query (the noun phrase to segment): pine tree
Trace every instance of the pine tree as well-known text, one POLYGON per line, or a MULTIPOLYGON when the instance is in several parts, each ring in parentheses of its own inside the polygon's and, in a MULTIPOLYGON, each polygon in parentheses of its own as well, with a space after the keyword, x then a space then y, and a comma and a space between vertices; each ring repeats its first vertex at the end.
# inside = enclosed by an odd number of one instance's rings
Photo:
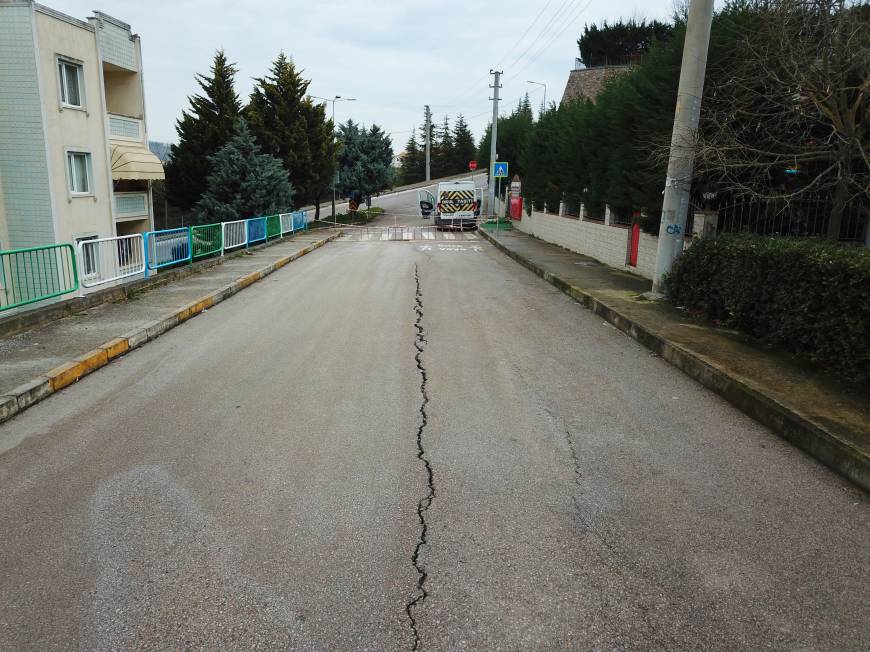
POLYGON ((310 98, 306 98, 305 107, 308 143, 312 161, 306 197, 301 200, 297 194, 296 200, 297 204, 312 202, 315 206, 315 219, 319 219, 321 199, 331 186, 336 167, 336 145, 333 122, 326 119, 324 103, 314 104, 310 98))
POLYGON ((241 114, 241 103, 234 89, 234 80, 237 70, 235 64, 229 63, 223 50, 217 50, 211 69, 211 76, 196 74, 196 81, 204 93, 188 97, 191 109, 182 112, 182 116, 176 124, 179 142, 171 147, 171 157, 166 166, 167 200, 174 206, 183 210, 189 210, 194 206, 205 190, 210 166, 208 157, 216 152, 232 137, 235 123, 241 114))
POLYGON ((400 183, 404 185, 408 185, 416 183, 423 180, 425 176, 423 153, 416 137, 416 130, 412 130, 411 135, 406 144, 401 160, 401 166, 399 172, 400 183))
POLYGON ((449 122, 449 117, 445 116, 443 121, 435 131, 435 137, 434 146, 432 151, 431 172, 431 178, 439 178, 457 173, 452 169, 453 157, 453 150, 454 146, 452 133, 449 122))
POLYGON ((468 169, 468 163, 476 157, 476 150, 473 135, 461 113, 457 118, 453 130, 453 150, 451 158, 451 169, 455 175, 468 169))
POLYGON ((287 179, 287 173, 277 158, 267 154, 263 154, 243 118, 238 118, 235 135, 216 153, 209 158, 211 171, 207 179, 207 190, 195 207, 200 223, 222 222, 289 211, 292 205, 292 188, 287 179))
POLYGON ((263 151, 279 159, 287 171, 289 180, 296 190, 300 200, 311 200, 317 180, 309 140, 309 130, 307 119, 311 114, 306 110, 305 95, 310 82, 302 78, 301 71, 297 71, 294 64, 282 51, 273 63, 269 75, 255 80, 256 84, 251 94, 245 113, 250 129, 263 151))
POLYGON ((341 196, 347 197, 357 192, 363 195, 374 193, 389 187, 391 180, 391 167, 393 155, 390 139, 377 124, 367 130, 349 119, 346 123, 340 124, 338 128, 338 138, 340 145, 338 160, 340 182, 338 186, 341 196))

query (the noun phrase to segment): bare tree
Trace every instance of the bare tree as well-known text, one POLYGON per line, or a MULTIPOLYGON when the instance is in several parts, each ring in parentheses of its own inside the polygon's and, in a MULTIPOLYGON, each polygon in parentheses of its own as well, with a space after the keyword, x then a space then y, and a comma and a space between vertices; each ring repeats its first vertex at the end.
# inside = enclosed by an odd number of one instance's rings
POLYGON ((726 7, 718 24, 733 31, 730 41, 738 45, 717 59, 709 71, 697 152, 697 171, 725 192, 742 199, 793 201, 809 195, 829 198, 828 238, 839 237, 844 209, 858 197, 866 197, 870 188, 870 133, 868 99, 870 92, 870 3, 841 0, 737 0, 726 7))

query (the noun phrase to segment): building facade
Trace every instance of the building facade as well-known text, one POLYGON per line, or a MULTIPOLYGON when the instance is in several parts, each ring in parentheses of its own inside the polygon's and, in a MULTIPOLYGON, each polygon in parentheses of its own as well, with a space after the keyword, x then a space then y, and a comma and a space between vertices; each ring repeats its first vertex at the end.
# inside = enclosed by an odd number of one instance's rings
POLYGON ((151 182, 163 178, 163 167, 148 147, 140 39, 127 24, 98 11, 84 22, 28 0, 0 0, 0 250, 64 243, 76 244, 80 240, 143 232, 153 227, 151 182))

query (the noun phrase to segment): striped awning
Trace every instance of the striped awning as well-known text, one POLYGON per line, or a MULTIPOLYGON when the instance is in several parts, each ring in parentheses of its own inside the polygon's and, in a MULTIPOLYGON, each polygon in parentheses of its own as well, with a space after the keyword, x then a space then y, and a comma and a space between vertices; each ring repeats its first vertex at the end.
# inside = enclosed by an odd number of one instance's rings
POLYGON ((165 178, 163 167, 159 159, 148 148, 137 145, 131 145, 111 144, 111 159, 112 179, 117 180, 161 180, 165 178))

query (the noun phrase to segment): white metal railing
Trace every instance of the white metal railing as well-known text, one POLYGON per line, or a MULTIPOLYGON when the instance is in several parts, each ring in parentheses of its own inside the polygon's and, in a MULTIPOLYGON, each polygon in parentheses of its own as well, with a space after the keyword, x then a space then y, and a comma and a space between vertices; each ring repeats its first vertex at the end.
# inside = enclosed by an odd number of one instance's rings
POLYGON ((225 251, 246 245, 248 241, 248 237, 247 220, 237 220, 239 221, 227 222, 222 223, 223 229, 223 250, 225 251))
POLYGON ((83 287, 92 287, 143 273, 145 268, 144 246, 142 233, 125 236, 79 241, 77 254, 80 282, 83 287))
POLYGON ((148 204, 148 192, 117 192, 114 194, 115 202, 115 214, 116 218, 140 217, 138 216, 146 217, 149 215, 148 204))
POLYGON ((121 115, 108 113, 110 139, 119 140, 142 142, 143 138, 144 128, 143 121, 139 119, 121 115))
POLYGON ((286 233, 292 232, 294 229, 294 224, 293 213, 280 213, 281 227, 281 232, 283 236, 286 233))

